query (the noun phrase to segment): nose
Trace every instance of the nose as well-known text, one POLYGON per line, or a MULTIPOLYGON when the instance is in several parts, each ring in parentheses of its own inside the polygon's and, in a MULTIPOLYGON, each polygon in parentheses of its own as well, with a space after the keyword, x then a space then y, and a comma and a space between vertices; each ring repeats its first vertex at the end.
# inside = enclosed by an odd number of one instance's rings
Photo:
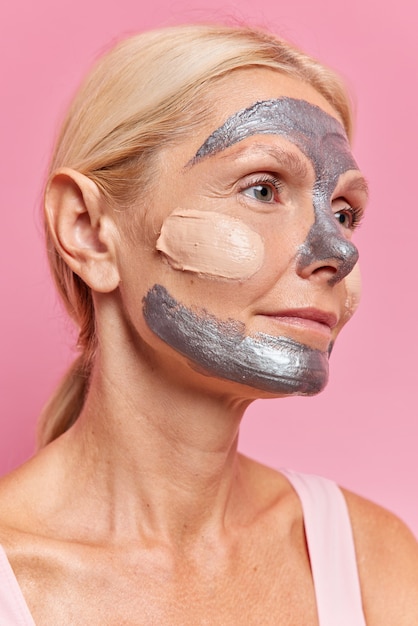
POLYGON ((297 272, 304 278, 308 278, 312 275, 320 273, 327 278, 327 282, 331 285, 336 284, 342 280, 351 272, 359 258, 359 254, 355 245, 344 237, 343 233, 332 215, 317 215, 315 221, 308 234, 307 238, 300 248, 297 257, 297 272))

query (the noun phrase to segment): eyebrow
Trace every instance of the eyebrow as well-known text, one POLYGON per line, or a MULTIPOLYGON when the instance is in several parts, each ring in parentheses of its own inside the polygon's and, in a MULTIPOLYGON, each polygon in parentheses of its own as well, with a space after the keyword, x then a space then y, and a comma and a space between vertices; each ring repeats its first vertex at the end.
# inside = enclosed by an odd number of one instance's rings
POLYGON ((363 176, 359 176, 347 182, 344 186, 344 190, 349 191, 360 191, 364 193, 366 197, 366 200, 368 200, 370 195, 369 190, 369 186, 366 179, 363 176))
POLYGON ((273 158, 279 166, 286 170, 295 178, 306 178, 308 175, 308 167, 301 156, 285 148, 257 142, 247 146, 239 146, 230 151, 227 147, 221 152, 213 155, 209 153, 203 157, 199 161, 191 160, 185 165, 185 170, 198 164, 203 160, 213 156, 218 156, 219 159, 232 160, 230 159, 238 160, 248 154, 256 153, 262 156, 268 156, 273 158), (225 150, 228 150, 226 154, 225 150))
POLYGON ((221 154, 220 159, 228 159, 233 158, 238 159, 249 153, 255 152, 258 153, 262 156, 270 156, 281 166, 288 170, 293 176, 301 178, 306 178, 308 174, 308 168, 302 157, 292 151, 280 146, 276 146, 260 143, 256 143, 249 146, 241 146, 227 154, 221 154))

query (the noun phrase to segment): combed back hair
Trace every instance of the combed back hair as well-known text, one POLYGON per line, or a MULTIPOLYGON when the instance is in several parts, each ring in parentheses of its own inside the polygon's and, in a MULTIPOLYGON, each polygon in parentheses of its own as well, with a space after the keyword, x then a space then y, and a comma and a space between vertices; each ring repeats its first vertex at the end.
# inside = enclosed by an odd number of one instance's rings
MULTIPOLYGON (((235 70, 258 67, 269 68, 300 80, 312 86, 330 103, 339 115, 349 138, 352 132, 352 118, 349 98, 340 78, 332 71, 288 43, 267 32, 247 27, 232 27, 220 25, 187 25, 151 31, 125 39, 99 60, 80 88, 70 107, 59 136, 51 164, 50 173, 63 166, 77 170, 96 183, 111 208, 123 209, 133 205, 140 194, 146 191, 151 165, 161 146, 177 145, 207 118, 212 84, 231 76, 235 70)), ((80 354, 43 410, 38 428, 38 443, 41 448, 67 430, 75 421, 81 412, 88 390, 96 345, 94 306, 90 289, 66 264, 56 250, 46 224, 46 241, 51 270, 59 292, 69 314, 79 329, 78 347, 80 354)))

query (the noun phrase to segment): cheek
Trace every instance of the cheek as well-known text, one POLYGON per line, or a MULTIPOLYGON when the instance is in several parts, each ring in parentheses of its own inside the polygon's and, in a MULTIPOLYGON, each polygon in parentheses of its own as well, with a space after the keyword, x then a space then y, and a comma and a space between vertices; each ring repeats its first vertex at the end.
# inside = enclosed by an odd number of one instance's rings
POLYGON ((155 247, 164 255, 172 268, 181 271, 187 271, 224 279, 246 280, 255 274, 262 266, 264 259, 264 245, 261 236, 240 220, 221 213, 205 211, 181 209, 177 208, 167 217, 162 226, 160 236, 155 247))
POLYGON ((356 310, 359 304, 361 296, 361 277, 359 263, 356 263, 352 271, 347 276, 344 281, 346 290, 346 298, 344 304, 344 318, 347 322, 352 316, 356 310))

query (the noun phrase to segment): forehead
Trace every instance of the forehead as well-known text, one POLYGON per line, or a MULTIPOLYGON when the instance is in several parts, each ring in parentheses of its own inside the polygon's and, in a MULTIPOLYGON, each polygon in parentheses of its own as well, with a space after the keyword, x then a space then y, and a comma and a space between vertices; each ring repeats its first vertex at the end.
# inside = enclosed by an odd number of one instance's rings
POLYGON ((187 160, 190 165, 206 157, 211 156, 253 135, 279 135, 295 144, 312 163, 324 160, 325 152, 343 157, 342 171, 356 167, 345 131, 337 112, 325 98, 310 85, 297 78, 267 68, 248 68, 233 71, 212 88, 206 120, 189 145, 194 145, 187 160))
POLYGON ((221 77, 218 82, 212 83, 211 91, 207 94, 211 110, 216 112, 218 122, 213 128, 221 125, 227 117, 239 110, 247 108, 255 102, 288 97, 306 101, 317 106, 330 115, 341 121, 338 113, 326 98, 317 91, 313 86, 299 78, 286 74, 277 70, 263 67, 255 68, 239 68, 221 77))

